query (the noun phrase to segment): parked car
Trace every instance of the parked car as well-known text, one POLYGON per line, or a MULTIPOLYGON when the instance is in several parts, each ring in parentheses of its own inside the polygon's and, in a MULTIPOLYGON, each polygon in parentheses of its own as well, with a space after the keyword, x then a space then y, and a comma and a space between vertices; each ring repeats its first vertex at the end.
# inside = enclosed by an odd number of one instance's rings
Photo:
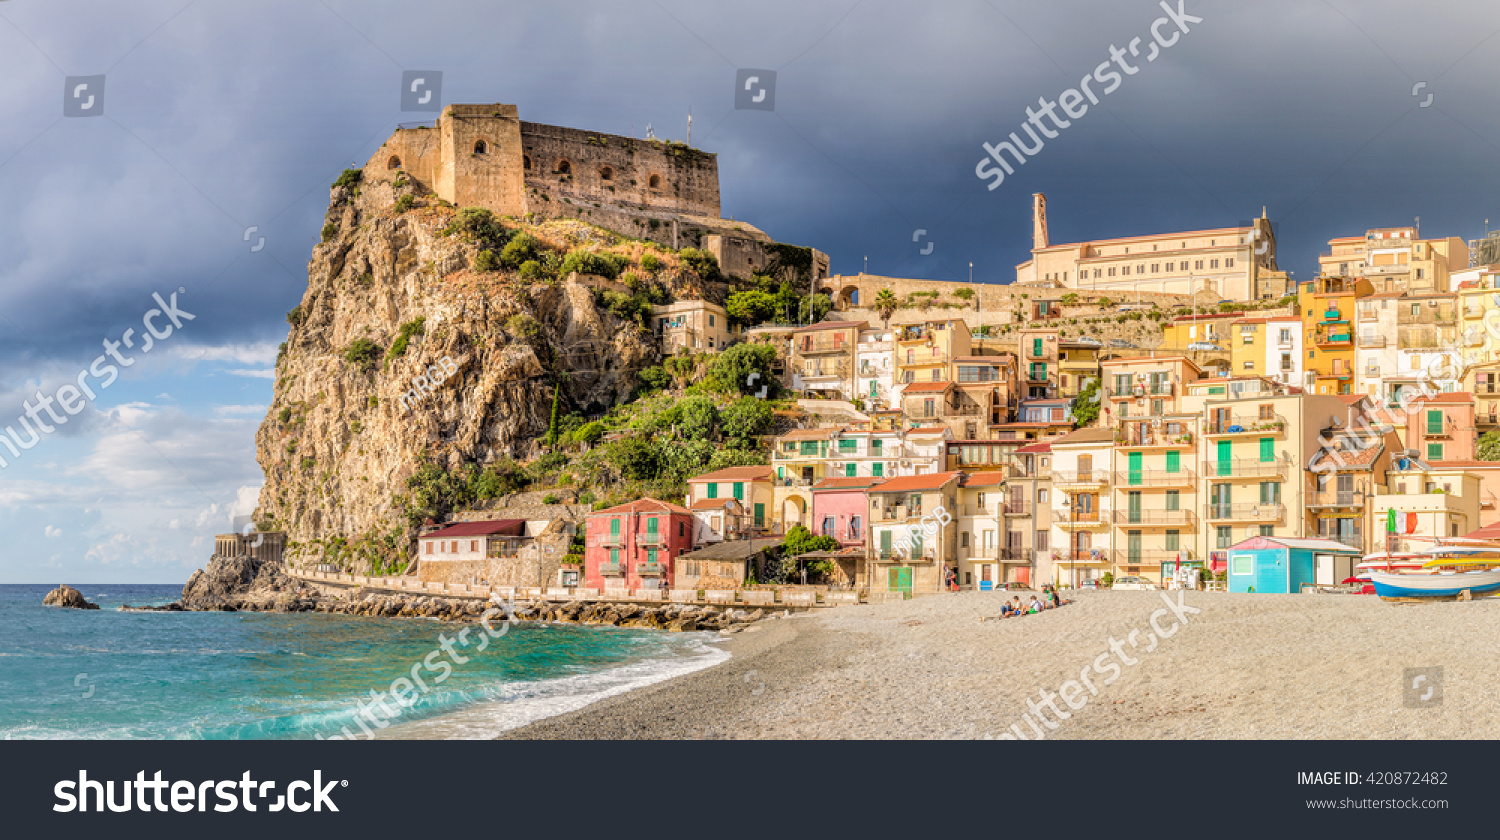
POLYGON ((1112 589, 1125 590, 1156 590, 1160 588, 1157 585, 1145 578, 1132 576, 1127 576, 1115 579, 1112 585, 1112 589))

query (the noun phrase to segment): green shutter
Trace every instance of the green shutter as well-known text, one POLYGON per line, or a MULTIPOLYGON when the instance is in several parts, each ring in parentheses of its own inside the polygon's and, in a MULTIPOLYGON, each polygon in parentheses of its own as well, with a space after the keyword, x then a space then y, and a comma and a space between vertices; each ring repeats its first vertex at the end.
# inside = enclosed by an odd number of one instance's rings
POLYGON ((883 477, 883 463, 877 462, 872 465, 872 476, 877 477, 883 477))
POLYGON ((1175 551, 1179 550, 1179 540, 1180 534, 1178 530, 1168 530, 1165 532, 1164 545, 1166 550, 1175 551))
POLYGON ((853 439, 840 439, 838 449, 842 452, 851 452, 856 450, 857 441, 853 439))
MULTIPOLYGON (((1128 469, 1128 484, 1133 485, 1140 485, 1142 482, 1142 453, 1138 452, 1127 453, 1128 469)), ((1168 454, 1176 455, 1176 451, 1168 454)))
POLYGON ((1178 490, 1168 490, 1165 495, 1165 500, 1166 510, 1171 511, 1176 511, 1180 509, 1180 495, 1178 490))
POLYGON ((755 503, 753 508, 754 514, 754 523, 756 527, 764 527, 764 503, 755 503))
POLYGON ((1427 447, 1427 460, 1443 460, 1443 444, 1439 443, 1429 443, 1427 447))
POLYGON ((856 477, 857 473, 857 464, 853 463, 849 463, 845 465, 845 477, 856 477))
POLYGON ((658 532, 658 518, 652 517, 647 520, 647 533, 651 535, 656 535, 658 532))
POLYGON ((1176 450, 1170 450, 1165 453, 1166 457, 1166 473, 1176 473, 1180 471, 1180 451, 1176 450))
POLYGON ((892 533, 889 529, 881 532, 880 537, 880 553, 887 556, 891 554, 892 550, 892 533))
POLYGON ((714 500, 718 498, 717 483, 715 482, 709 482, 707 486, 707 499, 714 500))
POLYGON ((1217 470, 1216 474, 1219 476, 1230 476, 1232 469, 1232 445, 1231 441, 1217 441, 1217 470))
POLYGON ((743 501, 744 497, 744 486, 743 482, 733 482, 733 497, 734 499, 743 501))
POLYGON ((1260 438, 1260 462, 1270 462, 1275 460, 1274 451, 1274 438, 1260 438))
POLYGON ((620 519, 614 517, 610 522, 610 530, 611 536, 618 537, 620 533, 620 519))
POLYGON ((1141 522, 1141 491, 1129 491, 1127 495, 1129 523, 1137 523, 1141 522))
POLYGON ((1034 357, 1043 355, 1043 339, 1039 338, 1033 338, 1033 350, 1032 354, 1034 357))
POLYGON ((1443 428, 1443 412, 1440 410, 1429 410, 1427 413, 1427 435, 1437 435, 1442 434, 1443 428))
POLYGON ((620 559, 620 548, 611 548, 609 552, 609 556, 611 564, 618 564, 620 559))
POLYGON ((647 548, 647 563, 653 565, 657 564, 658 560, 657 552, 657 548, 647 548))

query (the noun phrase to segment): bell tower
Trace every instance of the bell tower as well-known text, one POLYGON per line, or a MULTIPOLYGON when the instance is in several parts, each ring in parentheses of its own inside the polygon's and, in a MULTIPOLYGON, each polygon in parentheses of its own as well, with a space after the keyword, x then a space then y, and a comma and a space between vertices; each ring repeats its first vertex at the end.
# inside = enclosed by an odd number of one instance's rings
POLYGON ((1033 196, 1033 250, 1049 248, 1049 238, 1046 214, 1046 199, 1044 194, 1036 192, 1033 196))

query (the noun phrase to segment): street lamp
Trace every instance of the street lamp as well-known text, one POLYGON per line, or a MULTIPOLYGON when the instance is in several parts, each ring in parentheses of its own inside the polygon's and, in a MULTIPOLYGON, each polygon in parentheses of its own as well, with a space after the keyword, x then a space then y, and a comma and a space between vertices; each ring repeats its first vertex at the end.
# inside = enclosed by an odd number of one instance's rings
POLYGON ((1077 588, 1076 569, 1076 506, 1072 493, 1065 492, 1062 502, 1064 509, 1068 511, 1069 517, 1069 526, 1067 539, 1069 555, 1070 577, 1070 584, 1071 588, 1077 588))

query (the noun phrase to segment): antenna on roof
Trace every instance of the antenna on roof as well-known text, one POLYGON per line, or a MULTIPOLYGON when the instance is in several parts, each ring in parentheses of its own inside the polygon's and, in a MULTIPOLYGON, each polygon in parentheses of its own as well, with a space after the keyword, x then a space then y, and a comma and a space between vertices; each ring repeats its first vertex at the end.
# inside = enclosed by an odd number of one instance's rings
POLYGON ((686 142, 689 147, 691 147, 691 132, 693 119, 691 112, 691 108, 689 106, 687 120, 687 138, 686 142))

